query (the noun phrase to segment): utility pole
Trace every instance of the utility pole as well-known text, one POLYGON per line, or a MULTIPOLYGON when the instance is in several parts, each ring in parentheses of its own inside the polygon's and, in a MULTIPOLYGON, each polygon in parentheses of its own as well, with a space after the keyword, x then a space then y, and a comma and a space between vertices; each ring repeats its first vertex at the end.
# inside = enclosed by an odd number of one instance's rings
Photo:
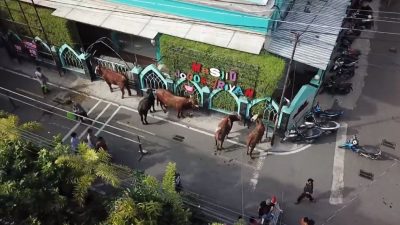
POLYGON ((294 57, 297 45, 299 41, 301 34, 297 33, 294 33, 295 37, 294 47, 293 48, 291 57, 286 74, 284 84, 283 91, 281 96, 279 105, 276 119, 275 120, 273 132, 271 142, 271 146, 275 145, 274 144, 275 137, 279 120, 280 118, 281 111, 282 109, 283 101, 286 90, 291 67, 294 57))
MULTIPOLYGON (((36 5, 33 0, 31 0, 31 4, 33 5, 34 10, 39 22, 42 32, 44 36, 45 40, 49 46, 50 47, 51 43, 50 43, 47 35, 45 31, 41 20, 37 10, 36 5)), ((59 74, 60 78, 62 76, 61 72, 59 68, 58 62, 55 57, 52 50, 50 49, 50 52, 54 62, 56 64, 57 70, 59 74)), ((19 0, 18 1, 19 3, 19 0)))

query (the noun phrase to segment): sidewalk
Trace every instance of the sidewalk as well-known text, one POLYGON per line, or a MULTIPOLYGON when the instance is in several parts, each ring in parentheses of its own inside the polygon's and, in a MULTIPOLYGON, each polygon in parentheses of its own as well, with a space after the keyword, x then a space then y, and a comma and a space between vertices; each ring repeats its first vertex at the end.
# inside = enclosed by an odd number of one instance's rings
MULTIPOLYGON (((99 80, 92 82, 83 75, 69 71, 60 77, 59 73, 53 68, 42 66, 41 65, 43 74, 47 76, 49 80, 52 84, 70 89, 114 103, 121 106, 137 109, 138 104, 140 97, 134 95, 134 90, 131 97, 125 94, 125 98, 121 100, 121 93, 119 89, 114 88, 112 94, 104 81, 99 80)), ((170 111, 165 114, 159 107, 156 107, 157 112, 153 114, 149 114, 150 119, 153 116, 169 120, 191 129, 210 135, 214 133, 220 121, 224 115, 218 113, 208 112, 209 113, 193 110, 188 110, 185 112, 193 112, 193 117, 187 117, 183 119, 177 119, 175 111, 170 111)), ((21 64, 16 60, 9 59, 4 48, 0 48, 0 69, 4 68, 11 70, 20 75, 27 75, 32 77, 36 68, 36 64, 22 60, 21 64)), ((289 144, 282 144, 277 141, 277 144, 271 149, 270 143, 265 141, 265 134, 263 140, 256 148, 260 151, 267 151, 285 154, 303 149, 305 145, 289 144)), ((244 143, 247 135, 254 127, 248 129, 241 124, 235 124, 232 129, 229 140, 244 143)))

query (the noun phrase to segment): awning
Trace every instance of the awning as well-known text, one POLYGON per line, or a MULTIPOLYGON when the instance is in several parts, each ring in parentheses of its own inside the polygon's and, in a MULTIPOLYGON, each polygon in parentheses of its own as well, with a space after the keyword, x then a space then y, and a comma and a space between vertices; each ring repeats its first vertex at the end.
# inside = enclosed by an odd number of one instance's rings
POLYGON ((63 18, 70 20, 84 23, 125 33, 152 39, 159 33, 168 34, 174 36, 218 46, 250 53, 255 54, 259 54, 264 45, 265 39, 264 35, 229 27, 220 26, 215 24, 201 22, 190 20, 184 18, 151 12, 119 4, 112 3, 101 0, 85 0, 77 1, 71 0, 53 1, 39 0, 35 2, 40 5, 57 9, 51 14, 63 18))
POLYGON ((280 25, 276 31, 272 32, 271 42, 267 49, 268 51, 287 58, 291 57, 292 52, 294 45, 294 35, 290 32, 293 31, 302 34, 294 56, 294 60, 320 69, 325 70, 329 64, 332 52, 335 46, 338 35, 341 29, 343 19, 346 15, 347 6, 350 4, 350 0, 312 0, 296 0, 293 6, 284 20, 280 25))

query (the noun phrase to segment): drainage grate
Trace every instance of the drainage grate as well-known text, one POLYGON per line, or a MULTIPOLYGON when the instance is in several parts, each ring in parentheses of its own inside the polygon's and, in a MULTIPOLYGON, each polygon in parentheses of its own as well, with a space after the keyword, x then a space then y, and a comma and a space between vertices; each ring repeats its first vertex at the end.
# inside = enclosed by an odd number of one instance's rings
POLYGON ((363 171, 365 170, 360 170, 359 176, 360 176, 367 179, 372 180, 374 179, 374 174, 373 174, 369 172, 363 171))
POLYGON ((179 135, 175 135, 172 139, 178 141, 183 142, 184 138, 184 137, 179 135))
POLYGON ((393 149, 396 149, 396 143, 388 141, 385 139, 382 140, 382 145, 393 149))

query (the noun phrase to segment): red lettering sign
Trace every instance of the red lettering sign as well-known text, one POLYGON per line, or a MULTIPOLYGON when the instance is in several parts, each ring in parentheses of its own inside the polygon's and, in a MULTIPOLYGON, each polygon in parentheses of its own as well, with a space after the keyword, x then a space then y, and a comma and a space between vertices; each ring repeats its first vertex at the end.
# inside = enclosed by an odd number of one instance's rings
POLYGON ((201 71, 201 69, 202 65, 198 63, 194 62, 192 64, 192 71, 196 73, 202 72, 201 71))
POLYGON ((254 94, 254 89, 248 88, 250 89, 246 89, 244 95, 249 98, 253 98, 254 94))
POLYGON ((201 84, 205 86, 206 84, 207 86, 207 81, 206 77, 201 77, 200 82, 201 84))

